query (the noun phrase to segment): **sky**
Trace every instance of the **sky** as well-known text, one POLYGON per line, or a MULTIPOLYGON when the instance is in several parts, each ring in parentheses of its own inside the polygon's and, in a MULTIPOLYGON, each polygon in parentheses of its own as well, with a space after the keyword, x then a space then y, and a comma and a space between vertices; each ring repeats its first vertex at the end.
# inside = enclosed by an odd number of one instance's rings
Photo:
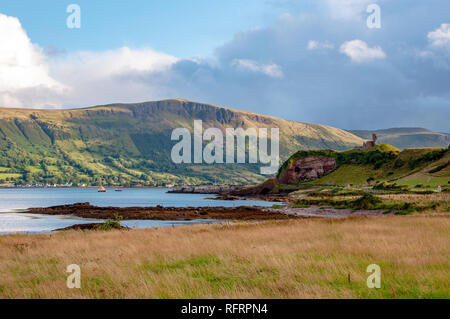
POLYGON ((156 0, 134 0, 124 1, 88 0, 56 1, 3 0, 0 4, 0 107, 71 108, 116 103, 129 103, 172 98, 180 98, 275 116, 290 120, 319 123, 346 129, 377 129, 393 127, 422 127, 450 133, 450 0, 156 0), (68 28, 67 22, 74 22, 72 12, 66 10, 73 3, 80 8, 80 28, 68 28), (373 5, 378 5, 380 16, 373 20, 373 5), (369 28, 368 17, 372 23, 379 22, 379 27, 369 28))

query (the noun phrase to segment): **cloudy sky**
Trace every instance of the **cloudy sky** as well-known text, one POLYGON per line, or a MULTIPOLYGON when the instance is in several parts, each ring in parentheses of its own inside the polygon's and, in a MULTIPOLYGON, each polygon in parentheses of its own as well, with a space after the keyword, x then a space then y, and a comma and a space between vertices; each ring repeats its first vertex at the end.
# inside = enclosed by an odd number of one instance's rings
POLYGON ((61 108, 80 107, 121 102, 138 102, 176 97, 267 114, 298 121, 314 122, 349 129, 372 129, 394 127, 423 127, 446 132, 450 130, 450 1, 444 0, 171 0, 90 1, 86 0, 58 1, 3 0, 0 4, 0 107, 61 108), (67 28, 67 6, 74 3, 81 7, 81 28, 67 28), (369 28, 367 8, 376 3, 381 10, 381 28, 369 28))

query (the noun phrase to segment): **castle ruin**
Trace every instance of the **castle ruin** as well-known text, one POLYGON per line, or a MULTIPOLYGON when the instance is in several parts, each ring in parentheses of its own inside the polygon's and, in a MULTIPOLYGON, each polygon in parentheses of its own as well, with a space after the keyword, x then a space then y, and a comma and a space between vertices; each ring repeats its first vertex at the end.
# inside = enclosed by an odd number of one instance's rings
POLYGON ((377 134, 373 134, 372 137, 372 141, 368 141, 364 142, 362 147, 358 147, 355 149, 363 150, 367 150, 375 146, 376 146, 377 142, 378 139, 377 134))

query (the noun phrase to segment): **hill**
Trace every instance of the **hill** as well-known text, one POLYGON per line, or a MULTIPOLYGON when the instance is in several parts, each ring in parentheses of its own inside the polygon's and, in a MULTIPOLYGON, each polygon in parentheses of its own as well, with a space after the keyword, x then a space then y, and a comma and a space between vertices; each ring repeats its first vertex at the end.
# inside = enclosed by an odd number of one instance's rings
POLYGON ((438 185, 447 186, 450 182, 450 150, 442 148, 432 149, 408 149, 401 151, 389 145, 378 145, 366 151, 358 150, 340 151, 325 150, 300 151, 291 156, 281 167, 277 176, 279 182, 287 184, 305 183, 317 185, 330 185, 343 186, 349 184, 356 186, 372 186, 376 188, 391 187, 394 183, 398 186, 405 185, 414 188, 434 188, 438 185))
POLYGON ((168 183, 252 183, 265 179, 260 174, 259 165, 219 165, 176 165, 171 160, 171 149, 176 142, 171 141, 171 134, 174 128, 185 127, 193 131, 193 120, 203 120, 203 128, 216 127, 223 130, 229 127, 242 128, 276 127, 280 128, 280 156, 283 161, 297 149, 326 149, 345 150, 361 144, 362 139, 346 131, 322 125, 288 121, 273 117, 178 99, 134 104, 116 104, 79 109, 61 110, 13 109, 0 108, 0 183, 55 183, 60 184, 71 182, 76 184, 109 185, 160 185, 168 183))
POLYGON ((448 147, 450 144, 450 134, 434 132, 423 128, 391 128, 389 129, 371 131, 365 130, 350 130, 350 132, 364 139, 371 140, 373 132, 377 134, 379 143, 390 144, 400 149, 413 148, 440 147, 448 147))

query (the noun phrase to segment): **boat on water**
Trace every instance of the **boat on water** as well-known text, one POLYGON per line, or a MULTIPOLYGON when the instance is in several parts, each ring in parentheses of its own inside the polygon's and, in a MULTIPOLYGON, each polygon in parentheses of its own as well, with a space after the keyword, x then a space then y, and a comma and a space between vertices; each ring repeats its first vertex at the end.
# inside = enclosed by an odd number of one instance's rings
POLYGON ((115 189, 115 192, 122 192, 122 189, 115 189))
POLYGON ((102 186, 100 186, 98 190, 98 192, 103 193, 107 192, 106 191, 106 189, 102 186))

